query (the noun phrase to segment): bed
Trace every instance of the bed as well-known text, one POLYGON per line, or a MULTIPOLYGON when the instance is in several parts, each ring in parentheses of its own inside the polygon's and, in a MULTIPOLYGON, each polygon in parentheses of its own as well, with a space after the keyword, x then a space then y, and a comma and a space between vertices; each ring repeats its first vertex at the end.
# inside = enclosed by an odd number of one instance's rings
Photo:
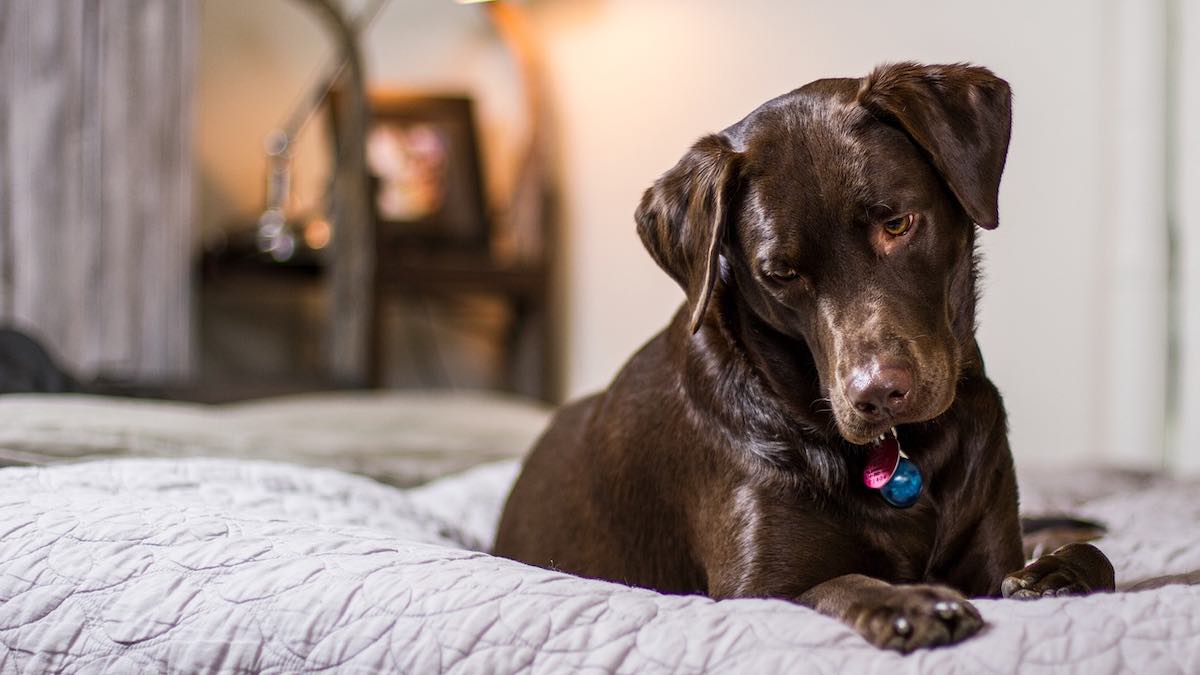
MULTIPOLYGON (((0 427, 9 462, 25 464, 0 470, 0 672, 612 672, 1023 673, 1200 672, 1200 586, 1176 584, 1145 591, 1030 602, 984 600, 977 603, 989 625, 981 635, 958 646, 902 655, 874 650, 843 625, 786 602, 767 600, 712 601, 699 596, 671 596, 524 566, 486 554, 505 495, 518 470, 520 453, 545 421, 547 411, 512 400, 448 394, 435 406, 401 397, 349 395, 214 408, 85 399, 0 398, 0 427), (297 461, 282 462, 285 432, 322 434, 297 461), (379 440, 397 424, 424 432, 379 440), (415 418, 397 408, 427 405, 415 418), (348 459, 365 447, 368 460, 348 459)), ((1066 487, 1060 475, 1022 475, 1023 505, 1027 512, 1067 512, 1104 520, 1111 531, 1101 542, 1123 583, 1200 569, 1200 484, 1152 475, 1091 470, 1072 473, 1066 487)))

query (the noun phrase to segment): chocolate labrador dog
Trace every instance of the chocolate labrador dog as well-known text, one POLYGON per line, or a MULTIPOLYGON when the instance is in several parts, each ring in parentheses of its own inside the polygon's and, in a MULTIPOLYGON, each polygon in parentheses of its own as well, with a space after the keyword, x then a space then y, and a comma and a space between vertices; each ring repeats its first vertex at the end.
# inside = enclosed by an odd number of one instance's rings
POLYGON ((990 230, 998 225, 998 191, 1010 134, 1010 89, 1006 82, 980 66, 899 64, 880 67, 864 79, 823 79, 767 102, 735 125, 700 140, 647 191, 636 212, 637 231, 654 259, 686 292, 687 301, 668 326, 629 360, 606 391, 562 408, 529 457, 503 512, 495 553, 533 565, 675 593, 703 593, 715 598, 785 598, 844 621, 875 645, 904 651, 956 642, 978 631, 984 622, 967 597, 1064 595, 1113 589, 1113 567, 1091 544, 1070 544, 1024 567, 1018 500, 1001 396, 987 377, 974 333, 977 292, 976 226, 990 230))

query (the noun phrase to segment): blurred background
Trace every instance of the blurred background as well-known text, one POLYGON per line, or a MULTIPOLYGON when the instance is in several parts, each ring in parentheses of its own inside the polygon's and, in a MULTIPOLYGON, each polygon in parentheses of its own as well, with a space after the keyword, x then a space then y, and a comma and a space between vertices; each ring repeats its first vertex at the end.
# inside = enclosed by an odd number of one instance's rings
POLYGON ((632 352, 665 324, 683 296, 642 249, 631 217, 642 191, 700 135, 726 127, 766 100, 823 76, 862 76, 884 61, 971 62, 991 68, 1014 87, 1013 137, 1001 195, 1001 227, 981 235, 985 276, 979 335, 990 374, 1006 397, 1014 451, 1020 463, 1097 463, 1200 472, 1200 117, 1200 5, 1183 0, 933 1, 903 3, 742 0, 515 0, 464 4, 443 0, 6 0, 0 3, 0 319, 37 337, 81 380, 206 402, 342 388, 490 389, 557 403, 603 387, 632 352))

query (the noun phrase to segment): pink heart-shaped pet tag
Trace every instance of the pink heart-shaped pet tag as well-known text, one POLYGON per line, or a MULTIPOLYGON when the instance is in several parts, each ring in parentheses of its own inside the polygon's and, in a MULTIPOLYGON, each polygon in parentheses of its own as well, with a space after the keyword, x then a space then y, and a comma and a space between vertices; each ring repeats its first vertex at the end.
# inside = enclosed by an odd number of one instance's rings
POLYGON ((900 457, 900 448, 897 440, 893 435, 888 435, 882 440, 872 445, 868 451, 866 463, 863 474, 863 481, 866 486, 873 489, 880 489, 891 479, 897 468, 900 457))

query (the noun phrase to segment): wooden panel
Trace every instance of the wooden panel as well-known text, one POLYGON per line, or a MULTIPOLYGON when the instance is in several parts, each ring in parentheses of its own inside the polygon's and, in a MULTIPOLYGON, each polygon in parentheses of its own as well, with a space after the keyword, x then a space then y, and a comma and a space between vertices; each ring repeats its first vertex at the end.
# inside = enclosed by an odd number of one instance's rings
POLYGON ((0 2, 0 317, 36 332, 72 367, 85 375, 100 373, 121 378, 172 379, 186 375, 191 366, 192 330, 190 251, 193 215, 191 137, 195 51, 194 2, 169 0, 0 2))

